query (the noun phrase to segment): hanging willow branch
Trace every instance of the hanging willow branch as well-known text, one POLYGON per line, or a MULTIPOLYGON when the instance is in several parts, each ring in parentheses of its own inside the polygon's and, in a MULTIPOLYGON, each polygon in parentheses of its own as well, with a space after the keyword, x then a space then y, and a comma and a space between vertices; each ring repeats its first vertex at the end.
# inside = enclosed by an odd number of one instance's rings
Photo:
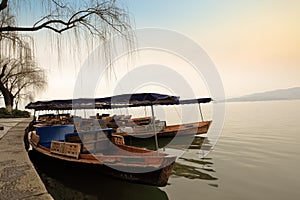
MULTIPOLYGON (((130 29, 129 16, 128 18, 127 13, 124 9, 120 8, 114 0, 110 1, 102 1, 96 0, 92 1, 88 4, 82 3, 85 1, 74 3, 73 7, 67 3, 63 4, 64 1, 53 0, 48 0, 48 4, 52 5, 48 9, 50 14, 46 14, 45 16, 38 20, 31 26, 27 27, 21 26, 14 26, 8 25, 0 27, 0 32, 31 31, 37 31, 43 29, 47 29, 59 33, 61 33, 70 29, 82 27, 87 29, 91 34, 99 36, 105 38, 108 27, 114 31, 121 33, 130 29), (90 7, 85 7, 84 5, 87 5, 90 7), (83 6, 79 6, 77 4, 83 5, 83 6), (77 9, 73 8, 78 6, 77 9)), ((0 6, 0 13, 8 7, 8 0, 2 0, 0 6)))

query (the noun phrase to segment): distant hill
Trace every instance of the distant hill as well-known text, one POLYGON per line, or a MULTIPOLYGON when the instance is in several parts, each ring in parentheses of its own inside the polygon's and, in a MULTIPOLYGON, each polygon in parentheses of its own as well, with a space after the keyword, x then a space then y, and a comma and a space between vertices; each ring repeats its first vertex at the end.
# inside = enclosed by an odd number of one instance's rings
POLYGON ((252 94, 234 98, 227 99, 226 101, 229 102, 251 101, 263 101, 282 100, 293 100, 300 99, 300 87, 296 87, 294 88, 282 89, 257 93, 252 94))

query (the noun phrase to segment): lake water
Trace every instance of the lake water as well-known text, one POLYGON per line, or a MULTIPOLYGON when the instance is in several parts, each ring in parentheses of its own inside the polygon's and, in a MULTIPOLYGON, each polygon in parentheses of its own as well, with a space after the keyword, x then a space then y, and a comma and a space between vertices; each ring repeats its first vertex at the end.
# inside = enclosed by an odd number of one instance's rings
POLYGON ((250 199, 277 200, 286 199, 299 199, 300 191, 300 101, 272 101, 268 102, 257 102, 227 103, 225 122, 223 130, 219 140, 213 151, 204 160, 181 160, 175 165, 173 174, 170 178, 168 186, 160 188, 129 183, 100 176, 88 177, 82 177, 79 172, 67 175, 63 172, 59 174, 50 174, 40 171, 40 175, 48 190, 55 199, 153 199, 190 200, 203 199, 207 200, 212 199, 250 199))

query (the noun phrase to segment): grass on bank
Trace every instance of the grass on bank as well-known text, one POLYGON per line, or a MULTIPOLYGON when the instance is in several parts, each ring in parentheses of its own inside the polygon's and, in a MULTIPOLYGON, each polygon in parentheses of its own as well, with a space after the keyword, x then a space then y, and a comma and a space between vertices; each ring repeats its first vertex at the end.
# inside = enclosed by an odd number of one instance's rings
POLYGON ((27 111, 17 110, 15 109, 11 112, 13 113, 9 113, 6 108, 0 108, 0 118, 26 118, 30 117, 30 113, 27 111))

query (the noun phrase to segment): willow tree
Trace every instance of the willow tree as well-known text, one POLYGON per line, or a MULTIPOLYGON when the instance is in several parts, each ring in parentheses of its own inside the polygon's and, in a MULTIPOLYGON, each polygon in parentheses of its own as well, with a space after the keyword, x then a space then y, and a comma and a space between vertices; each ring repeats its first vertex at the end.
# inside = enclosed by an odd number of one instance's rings
MULTIPOLYGON (((125 44, 129 49, 134 42, 134 38, 131 29, 132 29, 130 19, 128 12, 121 3, 115 0, 0 0, 0 14, 10 16, 14 16, 16 22, 15 24, 3 23, 0 27, 0 34, 10 33, 14 32, 18 34, 24 33, 29 34, 45 29, 52 39, 49 45, 50 49, 56 49, 52 47, 57 47, 58 59, 61 59, 61 44, 67 45, 67 50, 72 52, 75 57, 77 57, 76 53, 81 51, 82 48, 83 51, 91 49, 100 42, 106 47, 103 50, 108 59, 114 44, 106 43, 106 41, 116 34, 120 34, 124 38, 125 44), (52 40, 54 35, 54 37, 57 41, 52 40), (77 49, 73 47, 77 45, 77 49), (85 44, 85 47, 80 46, 85 44), (61 42, 62 39, 66 41, 61 42)), ((34 49, 34 42, 30 48, 34 49)), ((4 49, 0 45, 0 50, 4 49)))
MULTIPOLYGON (((34 54, 32 50, 33 43, 31 37, 29 36, 19 34, 16 32, 5 31, 0 33, 0 91, 3 97, 6 108, 11 113, 14 104, 17 106, 20 99, 27 98, 31 97, 37 91, 44 88, 46 84, 46 79, 44 75, 44 70, 38 67, 35 61, 34 54)), ((16 22, 14 16, 10 15, 9 10, 5 10, 0 13, 1 18, 1 22, 0 27, 5 27, 14 26, 16 22)))
MULTIPOLYGON (((79 1, 69 0, 1 0, 0 7, 0 15, 1 19, 0 30, 0 69, 3 74, 7 73, 9 69, 22 70, 27 68, 23 66, 33 67, 34 59, 34 47, 36 44, 31 39, 30 34, 42 30, 46 30, 51 34, 56 35, 59 40, 66 31, 69 34, 67 43, 72 43, 76 42, 81 44, 83 34, 87 38, 94 38, 93 42, 108 40, 114 34, 121 34, 125 37, 127 41, 131 41, 132 37, 126 34, 131 29, 129 17, 128 13, 121 4, 114 0, 83 0, 79 1), (25 14, 29 21, 22 25, 25 21, 21 19, 25 14)), ((1 80, 0 87, 3 97, 10 92, 7 92, 8 87, 4 89, 5 84, 11 85, 4 75, 0 76, 1 80)), ((13 99, 18 97, 11 94, 4 100, 7 107, 12 106, 13 99)), ((14 93, 20 96, 21 92, 14 93)), ((59 45, 57 53, 60 54, 59 45)), ((109 52, 109 47, 104 50, 109 52)), ((39 74, 35 79, 40 76, 39 74)))
POLYGON ((2 57, 2 61, 0 71, 0 90, 3 95, 6 107, 9 112, 11 112, 14 104, 15 104, 17 109, 19 100, 25 98, 31 98, 35 92, 44 88, 47 84, 45 75, 44 70, 38 67, 35 62, 31 58, 17 59, 3 59, 2 57))
POLYGON ((133 40, 131 33, 131 27, 130 18, 127 11, 122 4, 115 0, 31 0, 0 0, 0 13, 4 13, 4 15, 14 16, 16 23, 14 24, 9 24, 5 23, 0 26, 0 34, 11 32, 31 34, 42 30, 46 30, 50 37, 57 40, 48 45, 52 49, 56 47, 58 54, 61 54, 61 44, 68 44, 67 48, 72 51, 74 49, 74 45, 78 45, 76 51, 83 48, 81 45, 86 45, 84 48, 91 49, 95 43, 103 42, 108 46, 104 51, 109 56, 111 48, 110 44, 104 42, 116 34, 121 34, 129 46, 133 40), (23 19, 26 17, 27 21, 23 19), (61 40, 67 40, 62 42, 61 40))

